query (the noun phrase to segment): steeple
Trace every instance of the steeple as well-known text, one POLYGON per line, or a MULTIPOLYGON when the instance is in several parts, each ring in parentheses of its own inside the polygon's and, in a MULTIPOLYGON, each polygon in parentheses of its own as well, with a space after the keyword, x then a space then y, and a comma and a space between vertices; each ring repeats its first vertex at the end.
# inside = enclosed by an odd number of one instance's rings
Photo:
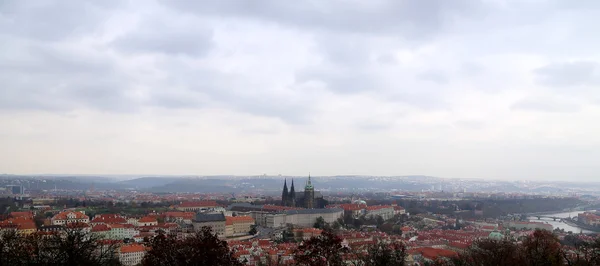
POLYGON ((305 190, 309 189, 313 189, 314 188, 311 182, 311 179, 310 172, 306 183, 305 190))
POLYGON ((305 208, 311 209, 314 208, 314 188, 311 181, 310 172, 309 174, 304 191, 304 202, 305 208))
POLYGON ((284 180, 284 185, 282 194, 282 198, 281 205, 283 206, 287 206, 288 198, 289 198, 289 194, 287 184, 287 179, 284 180))
POLYGON ((292 178, 292 182, 289 194, 290 201, 290 205, 293 207, 297 206, 296 205, 296 198, 294 185, 294 181, 292 178))

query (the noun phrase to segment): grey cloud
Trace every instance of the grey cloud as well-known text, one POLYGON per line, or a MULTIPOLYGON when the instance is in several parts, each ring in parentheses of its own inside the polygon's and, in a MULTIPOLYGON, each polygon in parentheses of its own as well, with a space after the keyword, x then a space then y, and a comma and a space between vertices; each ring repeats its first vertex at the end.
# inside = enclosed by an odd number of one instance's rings
POLYGON ((0 34, 16 36, 45 41, 57 41, 75 35, 83 35, 92 32, 99 27, 108 16, 109 12, 121 3, 121 1, 54 0, 44 1, 32 1, 6 0, 1 2, 0 11, 0 34))
POLYGON ((63 49, 46 46, 26 46, 21 48, 31 57, 27 58, 18 57, 12 54, 6 54, 0 53, 0 73, 0 108, 7 109, 21 109, 70 110, 80 107, 92 107, 110 111, 123 111, 130 110, 132 106, 127 95, 127 81, 114 70, 114 66, 109 60, 81 53, 75 53, 63 49))
POLYGON ((577 112, 580 110, 580 106, 576 104, 568 102, 553 101, 548 99, 524 99, 511 105, 511 110, 516 111, 535 111, 539 112, 562 113, 568 113, 577 112))
POLYGON ((306 70, 296 73, 296 83, 302 83, 310 81, 316 81, 324 83, 328 89, 334 92, 342 94, 352 94, 379 89, 378 84, 367 74, 357 70, 340 69, 336 71, 314 70, 306 70))
POLYGON ((485 71, 485 67, 483 65, 473 62, 465 62, 460 65, 460 68, 459 72, 467 76, 476 76, 481 74, 485 71))
POLYGON ((444 20, 456 16, 468 16, 480 14, 485 9, 485 5, 480 1, 457 0, 453 1, 437 0, 405 1, 304 1, 300 2, 280 1, 246 1, 242 0, 224 1, 187 1, 183 0, 169 1, 163 0, 163 4, 186 12, 190 12, 201 15, 257 18, 269 22, 292 25, 297 27, 314 29, 365 33, 369 34, 382 32, 402 35, 410 38, 426 37, 441 29, 444 25, 444 20))
POLYGON ((389 54, 383 54, 377 57, 376 60, 378 63, 383 64, 395 64, 397 61, 394 55, 387 53, 389 54))
POLYGON ((444 73, 442 71, 438 70, 433 70, 433 69, 421 73, 417 75, 417 79, 418 78, 422 80, 429 81, 439 84, 444 84, 448 83, 448 79, 444 73))
POLYGON ((113 41, 112 44, 120 50, 129 53, 145 52, 158 53, 163 53, 169 55, 173 55, 184 54, 190 56, 199 56, 208 52, 212 45, 212 32, 210 29, 197 24, 189 25, 184 25, 177 27, 166 27, 171 23, 159 21, 155 21, 147 22, 133 32, 129 32, 113 41))
POLYGON ((289 123, 307 123, 313 109, 307 98, 288 88, 277 88, 281 90, 273 91, 262 88, 266 85, 251 82, 243 75, 231 73, 225 73, 207 68, 190 67, 177 60, 168 60, 159 65, 169 76, 160 87, 165 88, 171 87, 169 91, 154 92, 148 104, 165 108, 188 108, 195 109, 209 107, 219 107, 259 116, 276 118, 289 123))
POLYGON ((385 100, 389 101, 402 103, 424 110, 431 110, 448 109, 451 105, 436 93, 420 92, 395 92, 385 96, 385 100))
POLYGON ((597 62, 583 61, 577 61, 575 62, 554 63, 537 69, 533 72, 537 75, 537 81, 541 84, 552 87, 570 87, 575 86, 598 85, 600 84, 600 68, 597 62))
POLYGON ((368 63, 369 59, 369 44, 366 39, 355 34, 325 34, 323 35, 319 35, 316 39, 317 46, 321 55, 331 63, 341 65, 346 67, 350 65, 360 67, 368 63))

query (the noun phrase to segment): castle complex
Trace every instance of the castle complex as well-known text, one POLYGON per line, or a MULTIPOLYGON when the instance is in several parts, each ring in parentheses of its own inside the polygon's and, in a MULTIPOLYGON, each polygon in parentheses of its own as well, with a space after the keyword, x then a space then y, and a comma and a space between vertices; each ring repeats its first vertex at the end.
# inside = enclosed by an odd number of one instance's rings
POLYGON ((287 180, 284 181, 284 188, 283 186, 281 205, 289 207, 298 207, 310 209, 317 208, 323 208, 327 204, 323 198, 322 194, 318 191, 315 193, 313 184, 312 183, 310 175, 309 175, 303 192, 296 192, 293 179, 289 190, 288 191, 287 180))

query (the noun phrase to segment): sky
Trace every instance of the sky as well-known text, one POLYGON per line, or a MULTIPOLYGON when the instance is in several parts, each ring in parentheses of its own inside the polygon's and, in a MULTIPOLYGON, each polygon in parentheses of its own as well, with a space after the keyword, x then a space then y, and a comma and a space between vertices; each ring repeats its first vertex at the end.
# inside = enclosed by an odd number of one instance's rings
POLYGON ((600 34, 600 1, 592 0, 403 0, 336 0, 276 1, 217 0, 195 1, 173 0, 108 0, 98 1, 76 0, 35 1, 0 0, 0 173, 21 174, 66 174, 307 175, 426 175, 442 177, 517 180, 600 181, 600 34))

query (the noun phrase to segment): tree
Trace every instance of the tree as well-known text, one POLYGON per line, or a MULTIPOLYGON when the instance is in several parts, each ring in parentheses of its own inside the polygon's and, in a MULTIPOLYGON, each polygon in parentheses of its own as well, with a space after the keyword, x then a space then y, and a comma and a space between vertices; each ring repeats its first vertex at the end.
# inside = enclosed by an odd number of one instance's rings
POLYGON ((563 265, 563 257, 561 247, 558 238, 549 231, 537 229, 534 233, 523 241, 522 248, 523 255, 525 256, 527 265, 534 266, 539 266, 543 265, 546 266, 563 265))
POLYGON ((321 216, 317 218, 315 223, 314 224, 313 228, 324 229, 326 224, 326 223, 323 217, 322 218, 321 216))
POLYGON ((27 236, 19 236, 13 231, 3 232, 0 238, 0 265, 84 265, 88 266, 103 265, 120 265, 116 250, 117 246, 115 242, 100 240, 98 236, 87 233, 81 225, 75 224, 71 224, 62 231, 48 235, 39 233, 35 233, 27 236))
POLYGON ((385 221, 383 218, 384 217, 378 216, 376 218, 376 225, 379 226, 383 225, 385 221))
MULTIPOLYGON (((567 265, 574 266, 585 266, 600 265, 600 238, 593 241, 584 241, 582 240, 574 241, 575 250, 563 251, 563 256, 567 265)), ((564 238, 567 239, 567 237, 564 238)))
POLYGON ((250 230, 249 233, 250 235, 254 235, 258 233, 257 228, 256 230, 256 225, 252 225, 250 230))
POLYGON ((343 265, 343 255, 348 253, 348 250, 341 245, 342 239, 330 231, 323 231, 321 235, 316 237, 311 238, 299 246, 295 252, 295 259, 298 265, 313 266, 339 266, 343 265))
POLYGON ((405 265, 405 260, 407 256, 407 251, 405 245, 399 242, 395 242, 390 244, 379 242, 379 243, 370 247, 369 248, 366 256, 358 256, 360 257, 359 261, 365 266, 401 266, 405 265))
POLYGON ((341 223, 340 225, 339 221, 334 221, 332 225, 332 228, 335 230, 339 230, 341 227, 341 223))
POLYGON ((474 242, 467 250, 467 251, 459 255, 460 256, 451 262, 455 265, 466 265, 471 266, 480 265, 493 266, 516 265, 525 265, 518 246, 509 241, 505 240, 482 239, 474 242))
POLYGON ((180 241, 174 238, 166 236, 162 233, 156 236, 151 242, 150 249, 142 261, 142 265, 162 266, 177 265, 213 265, 217 266, 234 265, 232 266, 242 265, 238 260, 234 258, 232 253, 229 249, 226 242, 221 240, 212 232, 210 227, 204 227, 193 236, 180 241))

